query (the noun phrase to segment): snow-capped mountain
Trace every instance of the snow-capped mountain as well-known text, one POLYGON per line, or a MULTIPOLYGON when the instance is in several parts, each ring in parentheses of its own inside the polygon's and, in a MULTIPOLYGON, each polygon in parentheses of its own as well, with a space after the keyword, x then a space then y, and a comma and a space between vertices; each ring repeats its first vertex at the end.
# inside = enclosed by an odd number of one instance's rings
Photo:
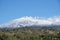
POLYGON ((60 25, 60 17, 56 17, 50 18, 45 19, 37 17, 33 17, 29 16, 31 17, 26 16, 24 17, 23 17, 16 19, 4 24, 0 25, 0 29, 1 28, 7 27, 10 28, 23 27, 28 26, 36 25, 39 26, 37 25, 42 26, 53 25, 51 24, 56 25, 60 25))

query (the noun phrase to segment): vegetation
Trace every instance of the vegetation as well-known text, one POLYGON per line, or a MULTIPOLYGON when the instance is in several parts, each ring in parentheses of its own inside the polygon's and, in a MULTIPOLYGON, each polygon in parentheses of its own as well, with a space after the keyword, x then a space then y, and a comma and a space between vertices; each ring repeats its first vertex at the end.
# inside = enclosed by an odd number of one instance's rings
POLYGON ((0 40, 60 40, 60 32, 59 28, 50 28, 52 27, 44 28, 45 27, 41 28, 36 28, 28 27, 24 27, 22 28, 18 28, 7 30, 9 29, 0 29, 0 40))

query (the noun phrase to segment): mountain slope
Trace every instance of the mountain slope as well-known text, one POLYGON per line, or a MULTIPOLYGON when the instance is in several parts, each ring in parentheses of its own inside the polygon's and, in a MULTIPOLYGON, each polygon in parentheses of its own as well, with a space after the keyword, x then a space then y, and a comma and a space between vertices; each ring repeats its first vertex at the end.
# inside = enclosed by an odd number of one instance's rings
POLYGON ((9 28, 13 28, 20 27, 31 26, 35 25, 38 26, 42 26, 55 25, 60 25, 60 17, 56 17, 44 19, 36 17, 32 18, 34 17, 30 17, 26 16, 26 17, 19 18, 9 22, 4 24, 0 25, 0 28, 8 27, 9 28))

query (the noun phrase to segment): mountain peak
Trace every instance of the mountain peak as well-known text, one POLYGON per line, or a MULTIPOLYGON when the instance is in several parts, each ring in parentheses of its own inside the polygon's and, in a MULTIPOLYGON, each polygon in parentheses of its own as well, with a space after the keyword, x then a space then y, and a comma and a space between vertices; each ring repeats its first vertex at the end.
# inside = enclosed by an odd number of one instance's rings
POLYGON ((56 17, 50 18, 45 19, 37 17, 36 17, 27 16, 23 17, 16 19, 4 24, 0 25, 0 27, 11 27, 16 28, 14 27, 19 27, 23 26, 23 27, 28 26, 37 25, 41 25, 39 26, 43 25, 41 26, 46 25, 53 25, 51 24, 56 25, 60 25, 60 17, 56 17))

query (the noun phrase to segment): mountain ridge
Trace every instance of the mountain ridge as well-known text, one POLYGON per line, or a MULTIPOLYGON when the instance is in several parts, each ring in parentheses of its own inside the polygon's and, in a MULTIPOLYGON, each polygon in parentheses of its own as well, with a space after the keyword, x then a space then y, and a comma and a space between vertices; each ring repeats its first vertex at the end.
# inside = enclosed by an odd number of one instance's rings
POLYGON ((22 17, 11 21, 5 24, 0 25, 0 28, 8 27, 11 28, 21 27, 30 26, 36 25, 39 26, 43 26, 56 25, 60 25, 60 17, 56 17, 45 19, 44 19, 37 17, 25 16, 26 17, 22 17))

